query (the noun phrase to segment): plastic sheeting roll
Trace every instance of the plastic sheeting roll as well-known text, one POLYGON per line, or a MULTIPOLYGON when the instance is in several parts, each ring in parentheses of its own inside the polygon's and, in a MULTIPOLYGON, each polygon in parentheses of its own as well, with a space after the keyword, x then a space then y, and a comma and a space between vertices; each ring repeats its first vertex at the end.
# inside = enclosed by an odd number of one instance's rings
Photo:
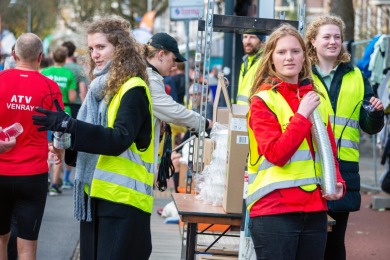
POLYGON ((310 118, 313 124, 311 130, 314 141, 317 148, 317 154, 319 154, 321 167, 322 171, 321 185, 323 190, 326 194, 336 194, 336 169, 332 149, 326 127, 325 126, 317 109, 315 109, 310 118))

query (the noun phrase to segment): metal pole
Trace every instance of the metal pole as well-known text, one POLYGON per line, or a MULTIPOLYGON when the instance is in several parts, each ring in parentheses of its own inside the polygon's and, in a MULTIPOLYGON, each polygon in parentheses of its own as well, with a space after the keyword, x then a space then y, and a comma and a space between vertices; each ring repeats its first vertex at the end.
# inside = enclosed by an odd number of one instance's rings
POLYGON ((301 0, 298 6, 298 10, 299 24, 298 29, 303 38, 304 37, 305 29, 306 11, 306 0, 301 0))
POLYGON ((376 148, 377 136, 376 134, 372 136, 373 148, 373 153, 374 169, 374 186, 377 187, 378 187, 377 169, 377 159, 376 148))
MULTIPOLYGON (((231 71, 230 75, 225 75, 225 76, 229 81, 231 83, 229 87, 230 87, 230 96, 235 99, 236 97, 234 93, 234 89, 235 91, 238 87, 234 84, 235 80, 235 71, 236 71, 234 67, 236 63, 235 60, 235 56, 236 54, 234 42, 235 42, 236 35, 231 33, 224 33, 224 43, 223 50, 224 48, 223 59, 223 68, 229 68, 231 71)), ((225 0, 225 15, 233 15, 234 13, 234 1, 232 0, 225 0)), ((225 98, 221 98, 219 102, 219 106, 226 106, 225 98)))
POLYGON ((152 0, 148 0, 147 5, 147 9, 148 13, 150 11, 152 11, 152 0))
POLYGON ((189 86, 189 65, 190 67, 189 60, 189 38, 189 20, 186 20, 184 21, 185 25, 186 43, 186 49, 185 56, 187 61, 185 63, 185 89, 186 105, 188 108, 189 102, 189 92, 188 94, 189 86))
POLYGON ((2 40, 2 18, 0 14, 0 56, 2 54, 1 50, 2 48, 1 44, 2 40))
POLYGON ((27 15, 28 23, 27 32, 31 32, 32 30, 32 23, 31 10, 31 6, 29 0, 27 3, 27 15))

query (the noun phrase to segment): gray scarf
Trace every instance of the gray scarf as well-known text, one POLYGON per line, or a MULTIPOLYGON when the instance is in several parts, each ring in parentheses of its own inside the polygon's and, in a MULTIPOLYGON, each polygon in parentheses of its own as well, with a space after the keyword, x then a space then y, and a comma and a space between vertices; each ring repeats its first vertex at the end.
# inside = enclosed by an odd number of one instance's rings
MULTIPOLYGON (((107 86, 107 78, 110 62, 109 62, 100 70, 94 69, 93 74, 95 77, 90 84, 89 90, 77 116, 77 119, 92 124, 106 126, 107 124, 107 105, 104 99, 107 86)), ((90 194, 90 189, 92 180, 99 156, 98 154, 92 154, 78 151, 75 177, 74 196, 74 217, 80 221, 92 221, 91 211, 90 196, 88 195, 87 205, 85 205, 84 194, 84 188, 86 183, 89 189, 88 194, 90 194)))

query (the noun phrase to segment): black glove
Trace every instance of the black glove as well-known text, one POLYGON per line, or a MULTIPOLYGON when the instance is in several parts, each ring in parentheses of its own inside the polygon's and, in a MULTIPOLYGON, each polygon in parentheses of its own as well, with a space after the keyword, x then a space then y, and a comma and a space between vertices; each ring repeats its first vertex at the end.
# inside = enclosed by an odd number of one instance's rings
POLYGON ((60 132, 72 133, 75 128, 75 119, 71 118, 72 117, 62 110, 58 102, 58 100, 54 100, 54 104, 57 110, 57 112, 37 107, 34 109, 38 112, 44 114, 44 116, 38 115, 33 115, 32 117, 34 125, 39 125, 38 131, 45 131, 50 130, 60 132))

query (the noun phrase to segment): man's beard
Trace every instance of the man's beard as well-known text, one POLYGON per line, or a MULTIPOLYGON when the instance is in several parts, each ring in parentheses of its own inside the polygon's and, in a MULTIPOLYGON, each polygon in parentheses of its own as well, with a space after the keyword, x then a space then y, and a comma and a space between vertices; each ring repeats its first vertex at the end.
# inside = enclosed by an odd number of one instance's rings
POLYGON ((246 52, 246 54, 250 55, 248 56, 252 56, 256 54, 257 54, 261 46, 261 44, 257 44, 259 45, 254 46, 251 52, 246 52))

